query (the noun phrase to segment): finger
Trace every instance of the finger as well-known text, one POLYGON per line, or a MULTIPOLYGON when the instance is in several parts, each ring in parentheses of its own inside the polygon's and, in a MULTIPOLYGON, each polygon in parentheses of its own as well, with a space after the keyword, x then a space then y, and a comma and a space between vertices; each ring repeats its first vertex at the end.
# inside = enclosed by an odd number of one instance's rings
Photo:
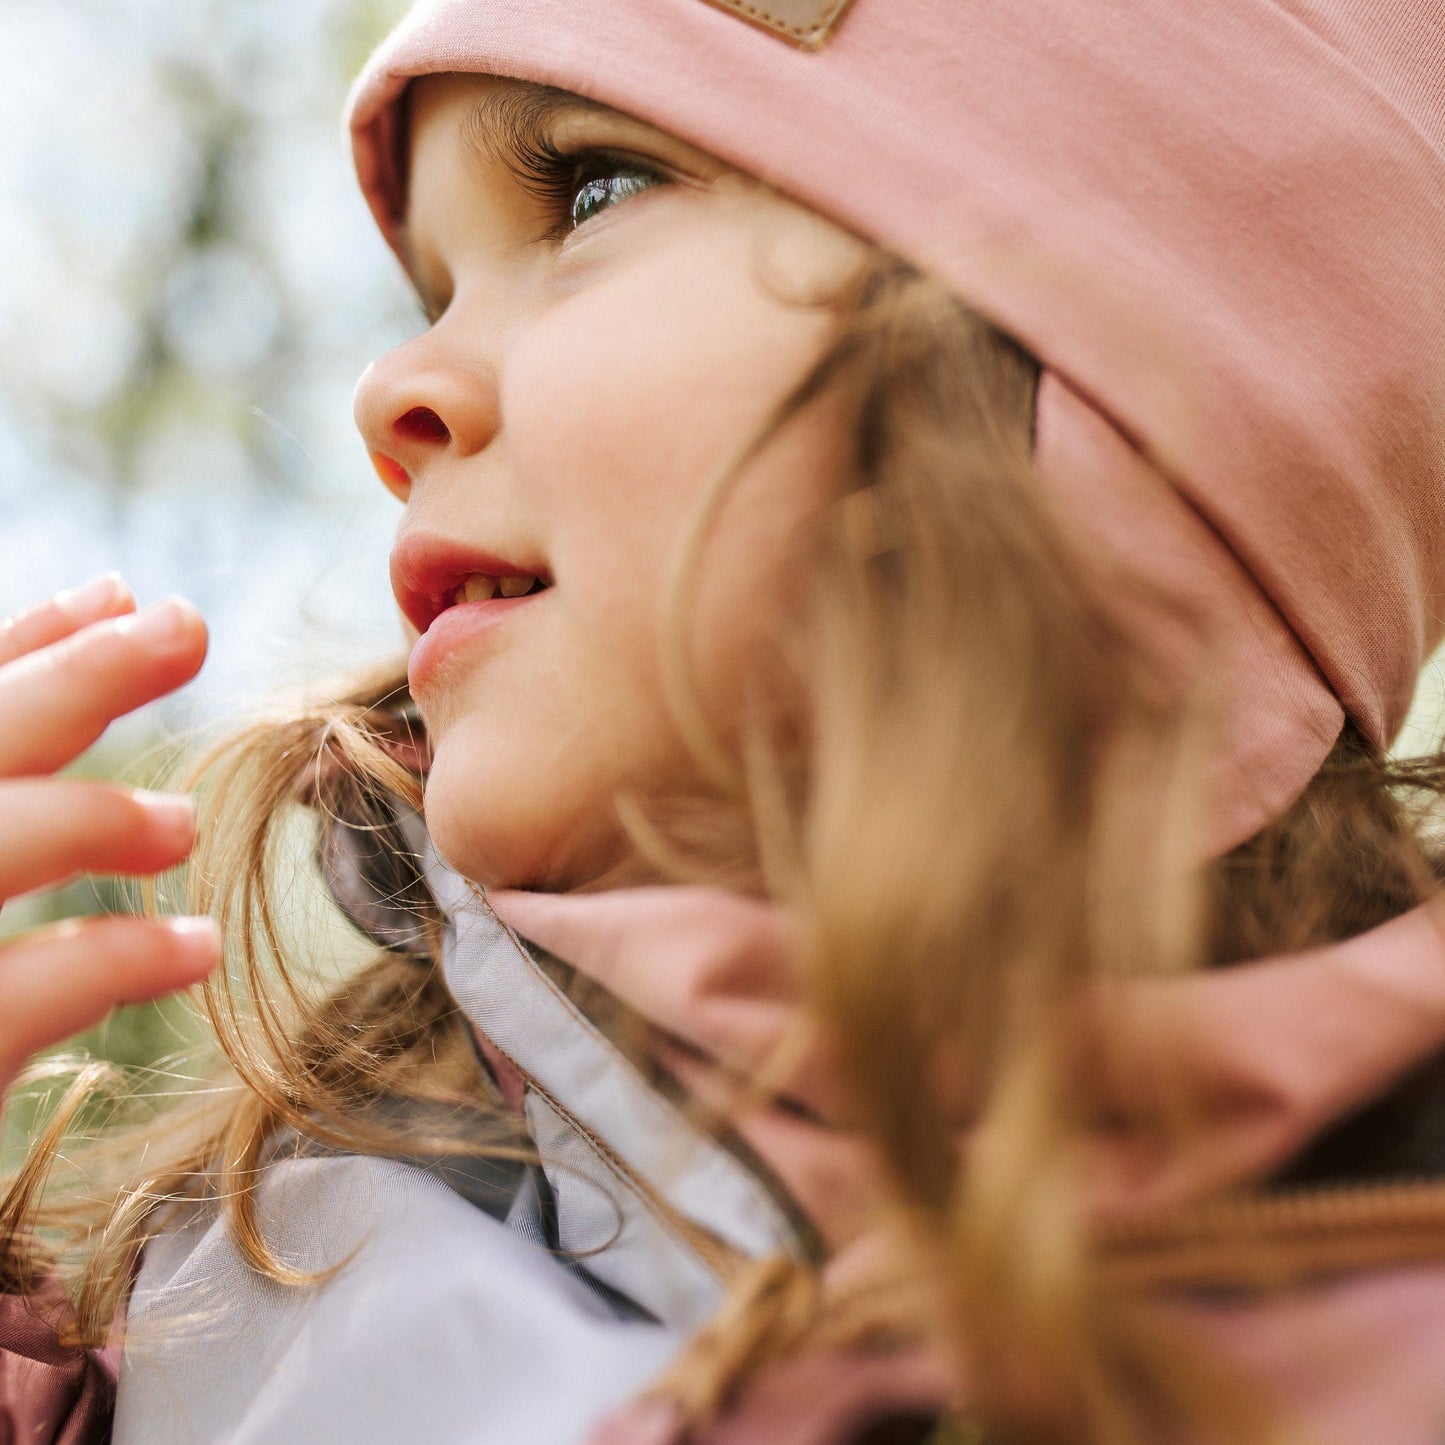
POLYGON ((198 672, 206 652, 206 630, 197 611, 175 597, 136 614, 94 624, 57 643, 24 656, 0 668, 0 776, 24 776, 52 772, 70 762, 96 740, 112 720, 182 686, 198 672))
POLYGON ((118 574, 110 573, 96 578, 78 587, 60 592, 51 598, 12 617, 0 621, 0 665, 63 639, 91 623, 132 612, 136 608, 133 595, 118 574))
POLYGON ((195 984, 212 971, 220 957, 220 933, 211 919, 146 919, 131 917, 101 917, 70 921, 23 936, 0 947, 0 1083, 10 1080, 30 1055, 98 1022, 116 1005, 141 1002, 195 984))
POLYGON ((151 875, 177 864, 187 856, 195 841, 195 808, 186 795, 157 794, 79 778, 46 778, 0 781, 0 900, 36 889, 55 886, 83 873, 151 875))

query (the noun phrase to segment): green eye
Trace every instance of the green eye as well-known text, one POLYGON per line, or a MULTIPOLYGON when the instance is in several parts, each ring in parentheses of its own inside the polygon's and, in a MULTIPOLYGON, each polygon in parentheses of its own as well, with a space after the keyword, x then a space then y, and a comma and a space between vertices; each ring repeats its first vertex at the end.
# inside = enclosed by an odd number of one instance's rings
POLYGON ((657 173, 639 165, 608 161, 601 166, 591 167, 578 178, 571 206, 572 229, 577 229, 603 210, 659 183, 662 179, 657 173))

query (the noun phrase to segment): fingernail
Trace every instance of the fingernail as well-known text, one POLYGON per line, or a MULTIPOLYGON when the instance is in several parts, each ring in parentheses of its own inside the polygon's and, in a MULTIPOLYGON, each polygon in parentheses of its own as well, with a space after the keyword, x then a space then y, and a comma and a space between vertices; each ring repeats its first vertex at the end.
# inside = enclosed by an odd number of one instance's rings
POLYGON ((219 960, 221 952, 221 934, 217 922, 210 917, 199 916, 167 919, 166 925, 175 942, 180 962, 187 972, 199 978, 211 972, 219 960))
POLYGON ((178 839, 192 839, 196 830, 196 807, 193 799, 187 794, 160 793, 141 790, 135 794, 136 801, 145 809, 155 825, 167 834, 178 839))
POLYGON ((173 597, 156 604, 133 616, 120 620, 118 629, 152 646, 162 648, 177 647, 190 640, 195 615, 193 609, 182 599, 173 597))
POLYGON ((108 616, 130 599, 129 590, 119 574, 112 572, 95 578, 83 584, 57 593, 53 599, 55 606, 72 621, 82 624, 108 616))

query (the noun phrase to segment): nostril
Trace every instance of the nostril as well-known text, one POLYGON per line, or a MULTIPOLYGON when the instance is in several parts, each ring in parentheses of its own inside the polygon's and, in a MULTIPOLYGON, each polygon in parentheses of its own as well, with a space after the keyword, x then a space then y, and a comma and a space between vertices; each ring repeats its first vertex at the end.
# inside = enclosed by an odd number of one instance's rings
POLYGON ((393 424, 393 430, 404 439, 425 443, 445 444, 451 442, 450 430, 436 412, 426 407, 415 407, 398 418, 393 424))

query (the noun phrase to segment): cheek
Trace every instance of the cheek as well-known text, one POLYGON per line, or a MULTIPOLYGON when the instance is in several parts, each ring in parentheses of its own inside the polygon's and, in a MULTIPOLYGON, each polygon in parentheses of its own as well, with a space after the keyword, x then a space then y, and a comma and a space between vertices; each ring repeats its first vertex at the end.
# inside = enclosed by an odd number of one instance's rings
POLYGON ((781 624, 798 608, 805 593, 806 565, 818 516, 836 494, 841 468, 839 440, 847 433, 836 407, 819 404, 790 423, 730 485, 711 525, 697 563, 689 632, 693 680, 706 714, 725 733, 747 699, 760 645, 777 636, 781 624))
POLYGON ((816 356, 829 324, 823 313, 784 304, 760 290, 748 258, 757 252, 754 238, 727 232, 704 243, 655 247, 646 259, 600 279, 540 316, 510 356, 502 390, 502 411, 518 475, 528 478, 545 522, 556 527, 554 560, 558 566, 602 548, 631 551, 633 562, 656 572, 711 476, 731 459, 816 356))
MULTIPOLYGON (((817 357, 832 323, 825 312, 783 302, 758 286, 755 236, 723 234, 708 247, 658 248, 648 259, 559 303, 531 327, 509 359, 501 404, 515 468, 533 487, 551 561, 581 635, 589 635, 588 668, 608 667, 631 688, 638 732, 662 746, 664 725, 641 714, 660 712, 659 621, 675 559, 710 480, 728 466, 817 357)), ((723 707, 735 693, 750 648, 783 603, 798 532, 830 491, 837 471, 840 418, 824 404, 791 424, 737 482, 713 525, 703 560, 693 641, 695 678, 709 706, 723 707)))
MULTIPOLYGON (((758 287, 755 236, 725 232, 704 243, 654 249, 644 262, 628 265, 552 307, 520 339, 503 378, 502 412, 517 475, 528 478, 559 584, 572 580, 610 630, 609 646, 625 646, 640 668, 655 649, 655 619, 679 545, 711 479, 728 465, 817 356, 831 323, 822 311, 784 303, 758 287)), ((718 527, 735 535, 708 549, 724 555, 732 590, 747 595, 769 569, 793 519, 818 488, 809 475, 830 468, 825 432, 812 419, 791 429, 750 472, 718 527)))

